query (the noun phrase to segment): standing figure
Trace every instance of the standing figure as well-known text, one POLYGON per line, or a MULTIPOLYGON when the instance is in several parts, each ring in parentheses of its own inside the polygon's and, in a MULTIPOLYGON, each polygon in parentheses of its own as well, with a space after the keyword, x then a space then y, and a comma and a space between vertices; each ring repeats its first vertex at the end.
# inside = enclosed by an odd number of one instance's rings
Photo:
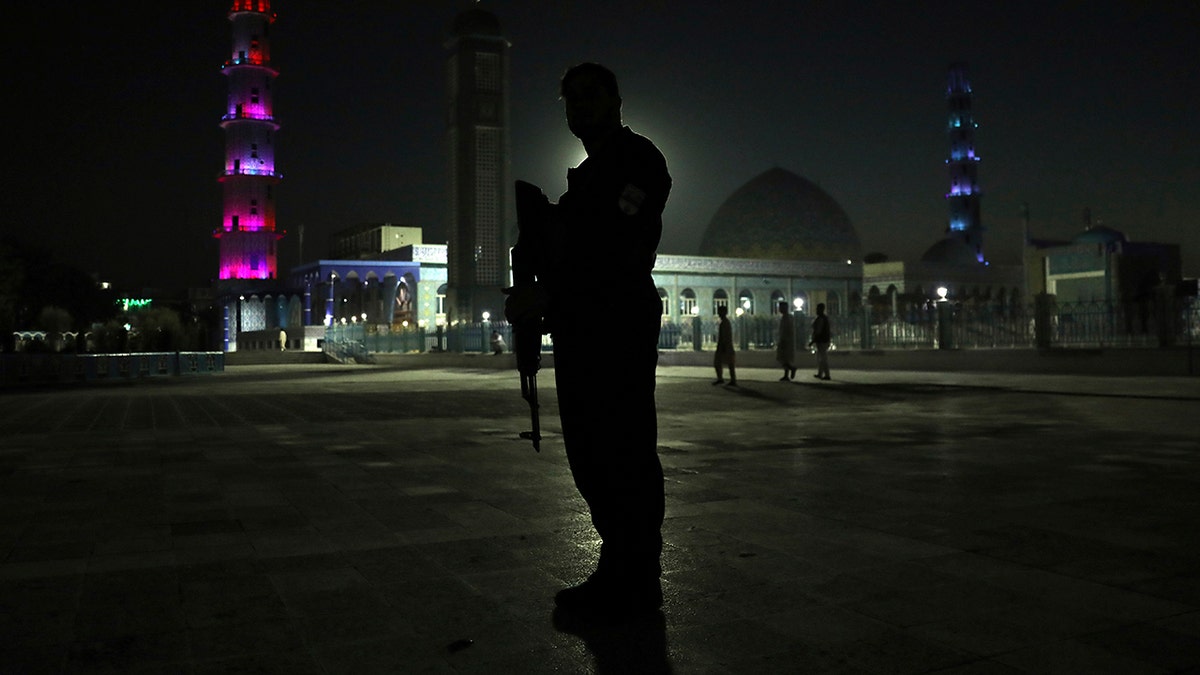
MULTIPOLYGON (((602 65, 587 62, 568 69, 560 83, 569 130, 581 141, 588 157, 567 173, 568 188, 556 204, 550 204, 542 250, 544 273, 535 285, 512 289, 505 305, 510 322, 539 311, 553 339, 554 371, 566 455, 577 488, 587 504, 601 543, 598 567, 583 583, 559 591, 554 600, 562 611, 609 619, 658 609, 662 604, 661 567, 664 479, 657 448, 655 384, 662 305, 651 274, 662 229, 662 214, 672 184, 664 157, 651 141, 622 125, 620 96, 615 75, 602 65), (594 347, 597 317, 622 316, 621 326, 600 350, 594 347)), ((528 253, 514 250, 514 258, 528 253)))
POLYGON ((719 385, 724 384, 723 367, 728 366, 730 375, 729 386, 737 386, 735 366, 736 356, 733 344, 731 323, 728 318, 728 307, 720 304, 717 309, 719 320, 717 346, 714 358, 714 366, 717 378, 713 385, 719 385))
POLYGON ((810 348, 815 345, 817 357, 817 372, 815 378, 825 380, 830 380, 828 361, 828 353, 831 343, 831 329, 829 320, 825 312, 826 307, 825 303, 819 303, 816 308, 817 315, 812 324, 812 336, 809 344, 810 348))
POLYGON ((783 366, 783 375, 779 381, 788 381, 794 379, 796 371, 795 362, 795 328, 793 320, 786 302, 780 301, 777 306, 781 316, 776 348, 776 360, 783 366))

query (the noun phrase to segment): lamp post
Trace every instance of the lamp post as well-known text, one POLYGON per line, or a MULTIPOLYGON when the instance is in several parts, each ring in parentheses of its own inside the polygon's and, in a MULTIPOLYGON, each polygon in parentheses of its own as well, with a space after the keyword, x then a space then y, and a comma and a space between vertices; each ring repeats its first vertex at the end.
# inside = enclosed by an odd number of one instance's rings
POLYGON ((952 322, 953 318, 952 313, 952 304, 947 300, 948 292, 948 288, 944 286, 938 286, 937 291, 938 299, 935 304, 936 308, 938 327, 938 348, 947 350, 953 348, 952 322))
POLYGON ((491 313, 485 310, 481 313, 482 321, 480 325, 481 349, 481 353, 488 353, 490 345, 489 329, 491 313))
POLYGON ((747 351, 749 343, 749 332, 746 327, 745 310, 741 307, 737 307, 735 311, 739 332, 739 347, 741 351, 747 351))

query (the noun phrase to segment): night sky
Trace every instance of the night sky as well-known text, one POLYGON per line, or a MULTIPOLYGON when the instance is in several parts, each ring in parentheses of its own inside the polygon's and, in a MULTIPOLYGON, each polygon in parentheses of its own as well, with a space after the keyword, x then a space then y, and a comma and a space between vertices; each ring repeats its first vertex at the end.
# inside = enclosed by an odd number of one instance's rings
MULTIPOLYGON (((1186 277, 1200 275, 1200 53, 1191 43, 1200 31, 1200 4, 1193 2, 858 2, 602 0, 484 0, 479 6, 496 13, 511 44, 512 173, 556 194, 565 188, 565 169, 583 156, 567 131, 557 96, 558 77, 570 64, 591 59, 610 66, 620 78, 626 124, 655 140, 667 157, 676 183, 664 217, 663 253, 694 254, 713 212, 740 185, 775 165, 817 182, 845 207, 866 251, 912 260, 941 237, 946 226, 945 77, 951 61, 967 61, 973 87, 986 251, 999 263, 1018 260, 1021 203, 1028 203, 1035 237, 1068 239, 1082 229, 1085 206, 1095 221, 1124 231, 1132 240, 1181 243, 1186 277)), ((207 286, 217 269, 217 243, 209 234, 220 223, 225 81, 219 68, 230 52, 225 0, 65 3, 30 10, 31 18, 4 22, 7 153, 3 191, 3 227, 51 247, 56 258, 131 287, 207 286)), ((444 150, 445 40, 455 15, 471 3, 446 0, 277 0, 271 38, 276 80, 277 168, 286 177, 278 191, 278 225, 290 233, 280 245, 281 274, 300 260, 298 231, 305 228, 303 259, 323 257, 329 233, 352 224, 385 221, 423 226, 426 242, 445 242, 446 163, 444 150)))

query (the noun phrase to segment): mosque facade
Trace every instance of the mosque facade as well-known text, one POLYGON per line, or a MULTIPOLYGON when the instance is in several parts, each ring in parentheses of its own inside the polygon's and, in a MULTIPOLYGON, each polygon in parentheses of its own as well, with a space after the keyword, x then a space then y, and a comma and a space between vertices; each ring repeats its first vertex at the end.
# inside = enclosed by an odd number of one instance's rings
MULTIPOLYGON (((750 179, 727 198, 706 226, 698 255, 658 254, 653 275, 662 302, 665 331, 707 328, 722 305, 735 317, 777 321, 780 302, 800 321, 822 303, 836 323, 869 309, 884 321, 943 298, 959 302, 1010 308, 1026 303, 1030 292, 1076 287, 1092 289, 1114 283, 1112 274, 1097 283, 1097 267, 1111 269, 1120 256, 1082 262, 1081 254, 1098 246, 1111 253, 1134 250, 1126 241, 1076 242, 1078 251, 1054 244, 1028 247, 1024 265, 992 265, 985 255, 971 89, 964 64, 952 65, 947 84, 948 216, 944 235, 918 261, 865 261, 860 240, 844 208, 820 186, 782 167, 773 167, 750 179)), ((474 7, 456 18, 448 41, 447 80, 449 175, 449 243, 423 243, 418 228, 377 225, 355 226, 333 236, 330 257, 302 264, 269 287, 238 289, 222 296, 228 317, 226 350, 236 349, 242 332, 258 344, 272 344, 282 328, 291 347, 316 349, 329 326, 359 324, 379 332, 428 331, 501 318, 503 311, 502 287, 510 284, 508 249, 515 221, 511 213, 508 144, 508 44, 494 15, 474 7)))

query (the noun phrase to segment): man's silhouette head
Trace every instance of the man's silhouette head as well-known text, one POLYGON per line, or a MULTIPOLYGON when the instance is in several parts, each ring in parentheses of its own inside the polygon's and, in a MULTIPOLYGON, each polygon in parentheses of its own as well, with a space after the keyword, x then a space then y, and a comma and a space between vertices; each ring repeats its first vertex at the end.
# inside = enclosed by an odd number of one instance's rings
POLYGON ((572 133, 586 145, 612 131, 621 127, 621 100, 615 75, 604 66, 594 63, 583 63, 569 68, 562 78, 560 93, 564 102, 568 126, 572 133))

